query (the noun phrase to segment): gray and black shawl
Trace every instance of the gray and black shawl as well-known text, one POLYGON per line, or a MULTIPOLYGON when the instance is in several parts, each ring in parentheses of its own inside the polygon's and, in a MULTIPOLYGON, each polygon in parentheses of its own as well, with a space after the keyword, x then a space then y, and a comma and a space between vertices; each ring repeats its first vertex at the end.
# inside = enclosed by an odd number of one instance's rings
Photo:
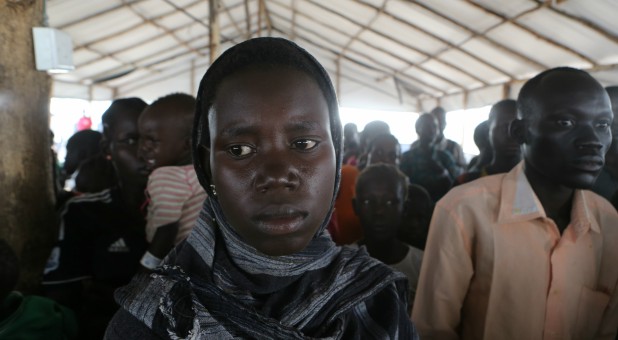
MULTIPOLYGON (((169 254, 163 265, 152 274, 138 276, 127 286, 118 290, 116 296, 121 308, 108 327, 106 339, 145 338, 196 339, 305 339, 309 338, 350 339, 412 339, 414 331, 407 312, 407 282, 403 274, 393 272, 389 267, 369 257, 365 250, 336 247, 325 228, 330 216, 325 216, 322 226, 306 248, 295 254, 275 257, 263 254, 243 241, 228 223, 210 186, 209 172, 196 162, 198 177, 209 194, 196 225, 189 237, 169 254)), ((329 104, 332 134, 338 160, 335 193, 338 187, 341 162, 341 131, 335 94, 325 70, 309 53, 288 40, 273 38, 257 38, 239 44, 225 52, 209 69, 200 86, 194 133, 194 154, 199 143, 207 143, 209 138, 206 114, 212 102, 218 84, 226 76, 252 64, 266 63, 292 67, 305 71, 319 83, 329 104)))

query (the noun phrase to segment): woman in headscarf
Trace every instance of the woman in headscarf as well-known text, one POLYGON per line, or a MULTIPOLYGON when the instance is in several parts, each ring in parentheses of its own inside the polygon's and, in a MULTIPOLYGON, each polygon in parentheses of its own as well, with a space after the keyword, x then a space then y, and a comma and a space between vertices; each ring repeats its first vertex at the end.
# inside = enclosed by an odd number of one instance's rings
POLYGON ((219 339, 242 338, 266 339, 341 338, 349 339, 370 338, 413 338, 414 330, 407 313, 406 278, 376 260, 370 258, 365 251, 336 247, 326 230, 338 187, 342 152, 342 135, 335 92, 326 71, 310 54, 290 41, 277 38, 255 38, 230 48, 212 64, 200 84, 192 144, 196 172, 208 195, 196 226, 186 241, 176 247, 153 274, 137 276, 131 284, 117 291, 116 297, 122 307, 108 327, 106 339, 151 339, 156 338, 219 339))

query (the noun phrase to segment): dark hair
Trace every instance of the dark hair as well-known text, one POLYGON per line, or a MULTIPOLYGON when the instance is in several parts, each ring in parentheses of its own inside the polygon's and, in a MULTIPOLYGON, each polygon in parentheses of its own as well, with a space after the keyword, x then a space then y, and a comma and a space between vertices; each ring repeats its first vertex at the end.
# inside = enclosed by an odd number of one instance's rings
POLYGON ((215 99, 220 85, 228 77, 251 68, 272 69, 283 67, 300 71, 308 75, 317 83, 325 98, 329 111, 331 133, 337 161, 337 176, 335 193, 338 187, 342 153, 342 130, 335 91, 326 71, 312 55, 291 41, 281 38, 263 37, 248 40, 232 47, 223 53, 209 68, 201 81, 198 93, 193 132, 193 155, 194 163, 199 180, 210 196, 213 196, 210 187, 209 169, 204 169, 200 161, 199 146, 210 146, 210 137, 208 115, 215 99))
POLYGON ((366 124, 363 129, 360 133, 360 140, 361 144, 362 152, 366 152, 369 151, 369 146, 372 141, 371 139, 378 135, 384 134, 386 133, 390 133, 390 126, 386 122, 379 120, 375 120, 366 124))
POLYGON ((72 147, 76 147, 80 149, 88 150, 88 154, 92 155, 98 153, 100 150, 100 142, 102 137, 102 133, 94 130, 86 129, 87 130, 82 130, 75 133, 68 139, 66 146, 68 148, 72 147))
POLYGON ((149 107, 155 107, 162 105, 170 104, 174 106, 174 111, 170 113, 182 120, 182 128, 186 131, 181 131, 188 137, 190 137, 192 132, 193 122, 197 99, 191 95, 184 93, 177 92, 166 95, 155 100, 149 107))
POLYGON ((479 149, 482 147, 487 147, 489 144, 489 120, 486 120, 477 125, 474 131, 473 138, 475 143, 479 149))
POLYGON ((4 239, 0 239, 0 301, 4 301, 4 299, 16 286, 19 276, 19 262, 15 253, 9 244, 4 239))
POLYGON ((517 101, 516 101, 512 99, 505 99, 496 103, 491 107, 488 120, 489 122, 493 122, 496 118, 497 115, 502 112, 507 112, 512 111, 510 112, 516 113, 517 111, 517 101))
POLYGON ((614 94, 618 95, 618 86, 608 86, 605 88, 609 95, 610 94, 614 94))
POLYGON ((72 175, 77 169, 82 162, 90 157, 101 154, 102 148, 101 142, 103 136, 101 132, 88 129, 79 131, 72 135, 68 140, 66 146, 67 153, 64 165, 63 166, 66 176, 72 175))
POLYGON ((389 133, 384 133, 374 137, 368 146, 367 150, 370 152, 373 148, 376 141, 381 140, 383 139, 392 141, 398 145, 399 145, 399 142, 397 138, 393 135, 389 133))
POLYGON ((118 115, 122 113, 124 109, 127 110, 137 112, 142 112, 147 105, 148 104, 141 99, 136 97, 131 97, 129 98, 123 98, 114 100, 109 107, 102 116, 102 121, 104 128, 103 133, 107 135, 110 127, 114 125, 118 115))
POLYGON ((180 92, 176 92, 160 97, 150 104, 150 106, 154 106, 162 104, 171 102, 176 105, 182 110, 189 110, 194 113, 195 109, 196 99, 192 95, 180 92))
POLYGON ((436 107, 430 111, 430 115, 431 114, 437 117, 440 116, 445 115, 446 113, 445 109, 439 106, 436 107))
POLYGON ((111 161, 107 160, 103 155, 96 155, 83 161, 79 166, 77 174, 75 178, 75 190, 82 193, 91 193, 98 192, 111 187, 115 185, 117 180, 115 175, 115 171, 111 161))
POLYGON ((404 194, 404 201, 407 199, 409 182, 408 177, 395 166, 396 165, 382 163, 378 163, 369 166, 362 171, 357 178, 355 187, 356 195, 363 190, 360 189, 370 181, 376 181, 376 179, 383 180, 393 180, 400 187, 404 194))
POLYGON ((378 132, 380 134, 386 133, 390 133, 390 127, 386 122, 379 120, 375 120, 366 124, 363 129, 362 133, 366 134, 369 133, 374 133, 378 132))
POLYGON ((559 67, 555 68, 549 69, 540 73, 526 82, 520 90, 517 101, 518 118, 530 118, 533 114, 533 103, 536 98, 536 91, 539 86, 546 77, 554 73, 559 72, 577 74, 588 77, 594 80, 592 76, 585 71, 569 67, 559 67))
POLYGON ((424 113, 419 116, 415 123, 415 130, 418 131, 419 131, 421 127, 425 120, 430 119, 431 119, 435 122, 437 127, 439 127, 439 123, 434 115, 429 113, 424 113))
POLYGON ((354 123, 346 123, 343 128, 346 132, 351 130, 353 132, 358 132, 357 125, 354 123))

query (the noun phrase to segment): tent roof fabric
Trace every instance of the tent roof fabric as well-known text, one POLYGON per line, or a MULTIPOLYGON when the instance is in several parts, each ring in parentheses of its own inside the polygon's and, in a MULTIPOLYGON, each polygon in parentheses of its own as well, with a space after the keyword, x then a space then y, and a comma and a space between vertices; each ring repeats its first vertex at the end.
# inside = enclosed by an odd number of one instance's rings
MULTIPOLYGON (((449 110, 489 105, 503 98, 515 98, 524 81, 545 69, 560 66, 571 66, 589 71, 604 85, 618 85, 618 0, 538 0, 245 0, 218 0, 218 16, 221 51, 254 36, 276 36, 291 39, 316 56, 329 72, 336 87, 341 105, 422 112, 439 105, 449 110)), ((75 70, 65 74, 54 74, 53 96, 102 100, 137 95, 149 101, 172 92, 195 93, 201 77, 210 63, 210 45, 209 2, 203 0, 48 0, 46 7, 50 26, 68 33, 73 41, 75 70)))

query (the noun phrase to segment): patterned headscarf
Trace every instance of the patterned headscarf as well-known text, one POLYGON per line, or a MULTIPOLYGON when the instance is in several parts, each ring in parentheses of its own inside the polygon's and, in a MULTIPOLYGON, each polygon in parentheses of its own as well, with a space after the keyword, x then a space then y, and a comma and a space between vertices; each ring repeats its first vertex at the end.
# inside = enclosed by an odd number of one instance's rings
POLYGON ((194 163, 199 180, 209 194, 197 223, 190 236, 167 256, 162 267, 150 276, 136 277, 130 285, 118 291, 116 297, 123 308, 156 333, 164 337, 198 339, 255 338, 259 339, 274 338, 299 339, 310 337, 338 338, 368 334, 381 338, 394 338, 404 334, 410 334, 412 326, 407 315, 407 298, 405 277, 368 256, 364 249, 358 250, 336 247, 326 230, 339 184, 342 149, 342 134, 335 91, 325 70, 309 53, 288 40, 276 38, 256 38, 232 47, 213 63, 202 80, 198 94, 193 140, 194 163), (332 138, 337 160, 335 187, 330 210, 316 234, 304 250, 290 255, 270 256, 264 254, 245 242, 228 222, 211 187, 211 176, 200 160, 199 145, 209 146, 208 113, 217 94, 218 87, 225 78, 250 67, 263 67, 274 72, 280 67, 288 67, 306 73, 317 82, 328 104, 332 138))

